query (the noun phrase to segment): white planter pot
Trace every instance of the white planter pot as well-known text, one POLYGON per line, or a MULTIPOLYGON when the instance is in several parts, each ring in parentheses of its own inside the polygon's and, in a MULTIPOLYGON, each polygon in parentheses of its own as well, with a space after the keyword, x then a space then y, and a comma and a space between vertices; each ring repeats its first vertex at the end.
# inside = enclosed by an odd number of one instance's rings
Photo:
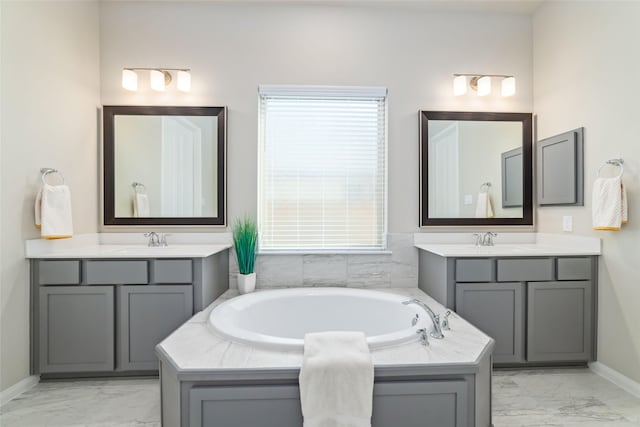
POLYGON ((256 283, 256 272, 249 274, 238 274, 237 278, 238 290, 240 294, 246 294, 254 291, 256 283))

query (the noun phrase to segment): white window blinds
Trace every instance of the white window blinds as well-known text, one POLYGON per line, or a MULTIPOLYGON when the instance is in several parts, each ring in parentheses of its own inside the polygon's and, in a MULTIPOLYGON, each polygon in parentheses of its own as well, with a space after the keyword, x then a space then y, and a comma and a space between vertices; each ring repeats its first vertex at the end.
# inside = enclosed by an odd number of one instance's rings
POLYGON ((386 88, 337 87, 260 86, 259 186, 258 214, 261 250, 363 250, 384 248, 386 227, 386 88))

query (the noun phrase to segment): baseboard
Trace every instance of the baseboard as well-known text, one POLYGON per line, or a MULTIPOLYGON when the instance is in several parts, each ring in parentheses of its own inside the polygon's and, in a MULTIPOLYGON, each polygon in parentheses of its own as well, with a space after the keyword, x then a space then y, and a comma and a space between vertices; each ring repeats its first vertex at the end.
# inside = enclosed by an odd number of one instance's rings
POLYGON ((39 376, 33 375, 22 380, 10 387, 0 392, 0 407, 16 397, 32 388, 39 383, 39 376))
POLYGON ((599 362, 593 362, 589 364, 589 368, 598 375, 608 380, 636 397, 640 398, 640 383, 637 382, 625 376, 619 372, 599 362))

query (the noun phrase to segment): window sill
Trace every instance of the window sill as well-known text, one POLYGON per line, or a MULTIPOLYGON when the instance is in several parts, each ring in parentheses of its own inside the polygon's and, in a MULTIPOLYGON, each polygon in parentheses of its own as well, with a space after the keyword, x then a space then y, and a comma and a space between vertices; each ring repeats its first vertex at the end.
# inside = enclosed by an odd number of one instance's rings
POLYGON ((262 250, 258 251, 258 255, 391 255, 393 251, 386 249, 381 249, 379 250, 262 250))

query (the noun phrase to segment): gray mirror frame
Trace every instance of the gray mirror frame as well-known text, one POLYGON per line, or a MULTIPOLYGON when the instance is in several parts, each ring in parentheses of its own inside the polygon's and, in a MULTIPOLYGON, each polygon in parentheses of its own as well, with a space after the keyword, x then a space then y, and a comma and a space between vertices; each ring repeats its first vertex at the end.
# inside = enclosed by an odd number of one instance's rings
POLYGON ((227 111, 226 107, 186 107, 164 106, 103 106, 103 147, 102 154, 103 168, 102 201, 103 226, 226 226, 226 123, 227 111), (114 119, 115 115, 152 115, 201 116, 208 116, 217 117, 218 125, 217 172, 217 197, 218 215, 214 217, 161 217, 139 218, 115 217, 115 162, 114 119))
POLYGON ((532 165, 533 151, 532 139, 533 129, 532 113, 468 112, 442 111, 421 111, 419 113, 420 153, 419 157, 420 165, 419 194, 420 198, 419 207, 420 227, 445 226, 533 226, 533 194, 532 181, 533 169, 532 165), (521 122, 523 126, 522 142, 523 158, 523 218, 429 218, 428 199, 428 132, 429 120, 483 121, 508 121, 521 122))

